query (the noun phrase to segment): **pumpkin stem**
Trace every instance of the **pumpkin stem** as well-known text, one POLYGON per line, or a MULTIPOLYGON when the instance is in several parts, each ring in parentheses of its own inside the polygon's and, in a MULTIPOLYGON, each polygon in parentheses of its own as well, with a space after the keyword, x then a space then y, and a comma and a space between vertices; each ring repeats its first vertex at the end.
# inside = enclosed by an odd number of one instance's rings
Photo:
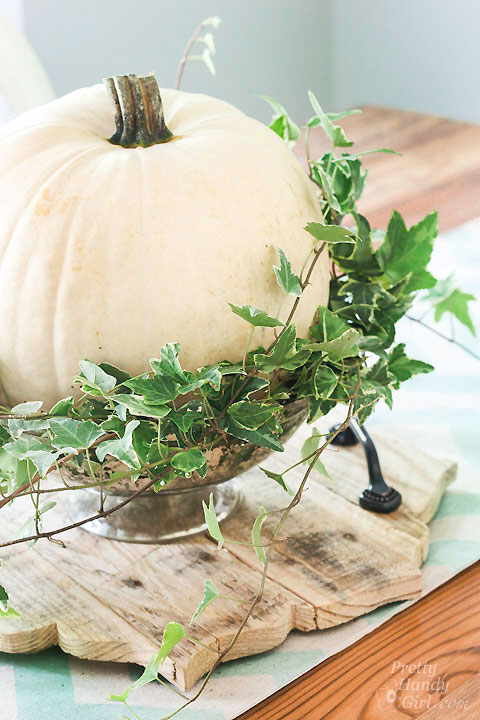
POLYGON ((174 136, 165 123, 162 102, 157 82, 153 75, 141 77, 131 74, 108 78, 104 80, 113 110, 116 130, 109 140, 113 144, 128 148, 145 147, 166 142, 174 136))

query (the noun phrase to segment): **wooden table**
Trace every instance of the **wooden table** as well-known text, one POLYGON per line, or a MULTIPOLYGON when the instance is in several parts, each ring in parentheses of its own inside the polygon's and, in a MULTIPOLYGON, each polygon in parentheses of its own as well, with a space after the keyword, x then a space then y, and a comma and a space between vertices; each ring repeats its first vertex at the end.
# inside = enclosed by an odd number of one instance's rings
MULTIPOLYGON (((480 716, 480 617, 478 613, 478 599, 480 595, 480 563, 473 566, 347 649, 331 658, 241 716, 241 720, 404 720, 412 718, 424 720, 477 720, 480 716), (440 684, 436 692, 416 690, 410 694, 418 706, 395 710, 380 701, 387 694, 394 661, 427 666, 442 663, 445 693, 440 684)), ((348 135, 356 140, 353 152, 385 146, 403 153, 403 157, 379 154, 365 157, 364 163, 369 169, 367 189, 359 207, 374 227, 385 228, 394 207, 404 216, 408 225, 415 223, 434 208, 440 212, 440 230, 444 232, 480 215, 480 127, 427 115, 368 106, 363 114, 345 119, 343 123, 348 135)), ((312 157, 319 156, 327 147, 320 133, 312 136, 312 157)), ((420 670, 411 675, 411 682, 422 682, 426 675, 420 670)))

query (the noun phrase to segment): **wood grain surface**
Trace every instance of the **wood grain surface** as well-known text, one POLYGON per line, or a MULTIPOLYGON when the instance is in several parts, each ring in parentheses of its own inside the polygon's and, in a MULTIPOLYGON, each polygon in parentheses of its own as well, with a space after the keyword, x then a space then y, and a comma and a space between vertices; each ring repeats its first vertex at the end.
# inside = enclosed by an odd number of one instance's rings
MULTIPOLYGON (((439 504, 447 484, 455 478, 456 464, 432 457, 408 442, 403 445, 398 438, 392 450, 390 439, 374 434, 384 477, 403 494, 402 508, 384 517, 360 509, 357 498, 368 482, 365 458, 358 448, 341 448, 324 459, 335 484, 331 488, 317 472, 311 477, 305 497, 288 519, 270 567, 264 596, 226 660, 266 651, 280 644, 292 629, 307 631, 336 626, 391 601, 419 598, 421 591, 421 566, 430 545, 428 523, 439 504)), ((2 549, 2 575, 14 606, 22 616, 14 622, 0 618, 0 650, 14 653, 33 652, 56 644, 71 655, 94 660, 128 661, 146 665, 161 640, 167 622, 176 621, 187 627, 193 611, 202 598, 205 579, 210 577, 223 596, 252 600, 259 586, 262 569, 251 547, 229 544, 219 552, 211 538, 204 535, 177 543, 154 546, 122 543, 103 539, 77 528, 65 537, 65 548, 42 540, 32 553, 24 544, 2 549)), ((183 690, 187 690, 213 666, 217 652, 227 648, 245 612, 244 606, 225 600, 207 608, 188 631, 201 645, 185 640, 177 645, 162 667, 162 674, 183 690)), ((250 542, 250 531, 261 504, 271 510, 285 505, 285 492, 275 483, 259 483, 259 469, 251 470, 240 478, 244 499, 240 511, 223 525, 225 536, 250 542)), ((265 462, 274 473, 298 459, 302 443, 311 430, 304 424, 287 443, 283 455, 274 454, 265 462)), ((17 505, 3 510, 1 536, 13 538, 20 523, 17 505)), ((67 523, 61 503, 49 513, 49 522, 59 528, 67 523)), ((268 539, 276 522, 268 517, 262 537, 268 539)), ((299 468, 290 478, 294 488, 304 472, 299 468)), ((29 499, 25 498, 25 510, 31 514, 29 499)))
MULTIPOLYGON (((480 716, 480 625, 478 611, 478 599, 480 591, 480 564, 476 564, 347 649, 286 687, 252 710, 242 715, 240 720, 383 720, 477 720, 480 716), (394 660, 406 663, 429 663, 437 666, 437 674, 447 687, 445 693, 413 691, 414 700, 407 700, 399 685, 402 676, 392 672, 394 660)), ((433 116, 368 106, 361 115, 345 119, 342 123, 356 143, 354 149, 359 151, 380 147, 389 147, 403 153, 403 157, 377 154, 363 159, 369 170, 366 193, 359 207, 374 227, 385 228, 393 208, 401 212, 409 226, 434 209, 439 211, 441 233, 480 216, 480 127, 433 116)), ((327 147, 319 132, 312 136, 312 156, 326 151, 327 147)), ((429 678, 430 692, 434 687, 433 680, 429 678)))

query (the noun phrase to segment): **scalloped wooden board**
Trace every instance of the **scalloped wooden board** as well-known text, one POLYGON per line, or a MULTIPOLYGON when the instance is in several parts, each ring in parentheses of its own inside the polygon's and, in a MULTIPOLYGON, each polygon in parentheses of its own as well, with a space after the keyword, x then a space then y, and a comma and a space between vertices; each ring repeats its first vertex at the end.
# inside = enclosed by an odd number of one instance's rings
MULTIPOLYGON (((262 652, 280 644, 292 629, 311 631, 336 626, 388 602, 419 597, 421 589, 421 565, 429 549, 429 522, 456 470, 454 463, 436 458, 384 434, 374 434, 385 478, 400 491, 405 499, 399 511, 384 517, 360 509, 357 497, 369 482, 361 447, 325 452, 325 463, 333 480, 317 476, 311 480, 299 506, 292 511, 272 559, 265 593, 227 660, 262 652)), ((251 548, 232 544, 219 551, 209 537, 202 535, 184 542, 157 546, 127 544, 97 537, 80 529, 61 535, 66 547, 43 540, 32 551, 22 544, 1 550, 0 582, 8 589, 13 607, 21 612, 21 619, 0 620, 0 650, 12 653, 35 652, 56 644, 69 654, 88 659, 146 664, 161 642, 163 629, 168 621, 177 621, 187 626, 193 611, 203 596, 204 579, 210 578, 222 594, 247 599, 253 597, 259 586, 261 568, 251 548)), ((213 665, 216 650, 226 648, 248 606, 220 599, 211 604, 188 631, 207 648, 183 639, 162 666, 162 674, 182 690, 188 690, 213 665)), ((269 509, 286 506, 287 495, 256 468, 237 479, 245 498, 238 513, 222 526, 225 537, 250 541, 250 530, 260 504, 269 509)), ((287 444, 285 454, 273 454, 264 465, 279 471, 298 459, 300 447, 309 430, 302 427, 287 444)), ((13 538, 20 523, 17 502, 0 513, 0 537, 13 538)), ((47 515, 49 528, 67 522, 61 504, 47 515)), ((302 469, 288 475, 293 488, 302 475, 302 469)), ((265 521, 264 537, 268 539, 273 520, 265 521)), ((30 512, 28 497, 23 505, 30 512)))

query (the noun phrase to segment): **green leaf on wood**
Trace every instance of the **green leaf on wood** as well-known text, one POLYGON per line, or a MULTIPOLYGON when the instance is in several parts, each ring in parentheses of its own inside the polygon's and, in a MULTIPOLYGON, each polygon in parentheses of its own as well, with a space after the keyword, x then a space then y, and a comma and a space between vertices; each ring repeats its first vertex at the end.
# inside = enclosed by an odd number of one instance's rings
POLYGON ((261 533, 263 524, 267 516, 267 512, 263 506, 260 506, 259 513, 256 518, 252 527, 251 535, 252 539, 253 548, 260 562, 264 565, 266 564, 266 556, 265 549, 262 545, 261 533))
POLYGON ((196 609, 192 616, 189 624, 193 624, 194 622, 199 616, 208 606, 211 602, 220 596, 220 594, 218 590, 210 579, 206 579, 204 586, 204 596, 202 600, 196 609))
POLYGON ((202 502, 205 520, 209 533, 213 539, 217 541, 219 550, 223 546, 224 540, 218 521, 214 504, 213 493, 210 493, 209 499, 209 503, 208 507, 204 501, 202 502))

